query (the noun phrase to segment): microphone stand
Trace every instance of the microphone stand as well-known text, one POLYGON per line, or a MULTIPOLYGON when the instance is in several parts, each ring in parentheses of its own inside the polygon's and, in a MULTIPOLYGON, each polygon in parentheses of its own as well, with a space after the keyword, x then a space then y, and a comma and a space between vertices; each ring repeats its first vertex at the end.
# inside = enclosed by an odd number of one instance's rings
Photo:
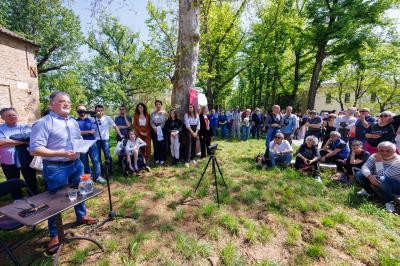
MULTIPOLYGON (((113 210, 112 198, 111 194, 110 181, 109 181, 111 177, 110 164, 109 159, 108 161, 106 157, 105 159, 104 167, 103 172, 104 170, 103 175, 105 178, 107 182, 108 199, 109 203, 109 212, 107 216, 104 220, 94 227, 94 229, 101 227, 108 222, 111 221, 115 220, 116 217, 134 219, 134 217, 130 216, 126 216, 118 214, 113 210)), ((99 140, 103 143, 103 139, 100 130, 99 126, 99 122, 100 120, 95 117, 95 122, 97 130, 99 136, 99 140)), ((101 153, 101 149, 98 151, 100 156, 101 153)), ((102 164, 101 160, 100 163, 102 164)))

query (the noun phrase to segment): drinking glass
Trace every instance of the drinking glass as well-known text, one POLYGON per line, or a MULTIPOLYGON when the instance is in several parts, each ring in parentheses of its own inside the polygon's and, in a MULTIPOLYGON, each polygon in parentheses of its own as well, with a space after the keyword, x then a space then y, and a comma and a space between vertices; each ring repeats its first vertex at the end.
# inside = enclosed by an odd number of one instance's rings
POLYGON ((77 198, 77 190, 69 190, 68 193, 68 197, 70 201, 75 201, 77 198))

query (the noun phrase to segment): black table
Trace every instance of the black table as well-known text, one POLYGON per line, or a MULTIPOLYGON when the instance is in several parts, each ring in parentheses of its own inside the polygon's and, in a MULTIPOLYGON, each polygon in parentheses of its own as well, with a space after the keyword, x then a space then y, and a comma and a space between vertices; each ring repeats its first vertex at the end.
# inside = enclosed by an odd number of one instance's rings
POLYGON ((14 201, 16 202, 0 208, 0 212, 6 216, 27 226, 34 226, 54 216, 56 220, 56 224, 58 233, 59 243, 53 265, 58 265, 58 259, 64 243, 76 240, 84 240, 89 241, 97 245, 101 251, 104 251, 102 245, 96 241, 90 238, 80 236, 68 237, 65 236, 63 223, 61 214, 65 211, 81 203, 102 193, 104 191, 95 188, 92 192, 84 196, 78 195, 77 199, 71 202, 68 197, 68 191, 72 189, 68 186, 58 190, 55 194, 51 194, 48 192, 44 192, 28 198, 30 202, 36 205, 44 203, 48 205, 48 208, 26 217, 21 217, 19 214, 22 209, 29 209, 30 207, 29 203, 22 200, 14 201))

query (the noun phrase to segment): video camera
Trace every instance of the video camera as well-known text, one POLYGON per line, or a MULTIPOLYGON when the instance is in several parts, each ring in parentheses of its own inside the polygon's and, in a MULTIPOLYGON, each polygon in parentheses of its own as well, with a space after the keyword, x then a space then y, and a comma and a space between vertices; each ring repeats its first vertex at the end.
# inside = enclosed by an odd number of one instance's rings
POLYGON ((79 110, 76 112, 79 114, 88 114, 92 116, 94 116, 98 113, 94 111, 79 110))
POLYGON ((211 145, 208 147, 210 152, 210 154, 215 154, 216 149, 217 151, 218 145, 219 144, 215 144, 211 145))

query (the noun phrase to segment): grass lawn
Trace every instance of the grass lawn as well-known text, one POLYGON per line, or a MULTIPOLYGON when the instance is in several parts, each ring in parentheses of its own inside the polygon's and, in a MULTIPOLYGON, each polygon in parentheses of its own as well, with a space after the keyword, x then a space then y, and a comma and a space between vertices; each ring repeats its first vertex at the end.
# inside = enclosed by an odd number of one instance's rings
MULTIPOLYGON (((125 178, 116 170, 112 182, 112 194, 115 208, 121 213, 135 217, 135 219, 118 219, 105 225, 90 235, 105 245, 106 253, 99 253, 91 244, 75 242, 64 247, 60 262, 67 265, 284 265, 400 265, 400 217, 385 212, 380 204, 358 198, 356 194, 357 188, 334 183, 329 180, 330 172, 322 173, 323 184, 316 183, 312 178, 303 176, 291 169, 282 171, 257 169, 253 158, 264 149, 264 140, 251 140, 247 143, 239 142, 218 141, 221 150, 216 153, 229 189, 225 190, 220 182, 222 204, 219 209, 215 202, 214 186, 210 179, 211 170, 195 195, 193 189, 206 163, 201 160, 197 167, 186 168, 182 165, 175 167, 157 167, 139 177, 125 178)), ((52 260, 43 254, 48 240, 45 222, 38 226, 43 230, 40 235, 15 252, 25 265, 50 265, 52 260)), ((102 219, 108 213, 107 192, 87 203, 90 215, 102 219)), ((77 235, 83 235, 91 228, 83 226, 66 230, 77 235)), ((74 222, 74 214, 72 209, 64 214, 64 222, 74 222)), ((24 230, 16 234, 0 234, 1 238, 18 239, 24 230)), ((1 253, 0 265, 10 264, 1 253)))

